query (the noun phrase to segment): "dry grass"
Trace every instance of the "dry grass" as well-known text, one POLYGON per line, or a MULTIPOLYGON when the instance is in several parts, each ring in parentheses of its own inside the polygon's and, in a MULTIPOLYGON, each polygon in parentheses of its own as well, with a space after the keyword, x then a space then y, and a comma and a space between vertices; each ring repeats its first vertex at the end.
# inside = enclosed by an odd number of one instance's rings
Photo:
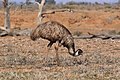
POLYGON ((46 52, 47 48, 46 46, 48 42, 41 39, 34 42, 29 39, 29 37, 2 37, 4 38, 0 38, 0 45, 1 43, 0 50, 0 80, 42 80, 67 80, 65 79, 72 80, 97 80, 110 80, 112 79, 119 80, 120 70, 120 44, 119 40, 99 40, 101 39, 81 40, 79 39, 75 40, 76 48, 81 48, 84 52, 83 56, 82 56, 75 58, 71 57, 67 52, 67 49, 63 48, 63 47, 59 50, 61 65, 59 66, 56 65, 55 52, 53 46, 50 51, 51 52, 46 52), (48 53, 48 58, 47 56, 48 53))

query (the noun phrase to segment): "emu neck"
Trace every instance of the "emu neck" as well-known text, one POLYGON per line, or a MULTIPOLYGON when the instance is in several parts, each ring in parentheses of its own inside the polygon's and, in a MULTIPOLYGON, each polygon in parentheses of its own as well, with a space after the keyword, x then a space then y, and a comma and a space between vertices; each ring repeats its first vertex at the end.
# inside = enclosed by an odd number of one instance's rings
POLYGON ((71 48, 69 49, 68 50, 69 54, 73 56, 75 55, 75 49, 71 48))

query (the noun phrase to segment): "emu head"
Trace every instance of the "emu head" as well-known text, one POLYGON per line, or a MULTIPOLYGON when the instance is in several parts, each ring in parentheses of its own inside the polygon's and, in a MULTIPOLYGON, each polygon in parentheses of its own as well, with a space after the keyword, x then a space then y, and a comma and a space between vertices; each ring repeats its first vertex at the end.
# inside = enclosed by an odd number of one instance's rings
POLYGON ((78 57, 76 56, 82 55, 83 51, 80 49, 79 49, 76 51, 72 48, 69 49, 69 54, 73 56, 74 57, 78 57))
POLYGON ((76 57, 80 55, 82 55, 83 51, 80 49, 79 49, 74 53, 74 57, 76 57))

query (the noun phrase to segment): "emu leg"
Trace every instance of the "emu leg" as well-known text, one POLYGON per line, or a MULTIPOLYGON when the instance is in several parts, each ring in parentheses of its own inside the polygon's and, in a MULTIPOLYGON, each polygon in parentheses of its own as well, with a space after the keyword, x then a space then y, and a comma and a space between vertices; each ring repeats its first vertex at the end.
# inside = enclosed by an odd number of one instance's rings
POLYGON ((51 47, 53 44, 53 42, 51 42, 46 46, 50 48, 51 48, 51 47))
POLYGON ((52 45, 53 45, 53 42, 51 42, 46 46, 48 47, 47 50, 46 57, 45 59, 48 63, 47 59, 48 61, 48 54, 52 45))
POLYGON ((48 54, 50 50, 50 47, 48 47, 47 50, 45 57, 45 62, 48 63, 48 58, 49 58, 48 54))
POLYGON ((58 46, 55 46, 56 56, 57 65, 58 65, 59 67, 60 63, 58 52, 58 46))
POLYGON ((59 43, 55 46, 56 56, 57 65, 59 66, 60 64, 59 56, 58 51, 59 47, 63 46, 62 45, 60 42, 56 42, 59 43))

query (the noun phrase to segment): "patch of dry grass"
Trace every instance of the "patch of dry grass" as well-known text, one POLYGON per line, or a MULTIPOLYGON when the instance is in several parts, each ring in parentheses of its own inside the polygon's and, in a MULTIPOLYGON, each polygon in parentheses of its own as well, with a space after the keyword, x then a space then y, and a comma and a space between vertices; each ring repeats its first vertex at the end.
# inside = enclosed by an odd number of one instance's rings
POLYGON ((56 65, 55 52, 53 46, 50 51, 51 52, 46 52, 46 49, 47 41, 45 41, 41 39, 34 42, 32 41, 27 37, 2 37, 4 38, 0 38, 0 45, 1 43, 0 50, 0 80, 109 80, 113 79, 114 80, 118 80, 120 79, 119 74, 120 76, 120 58, 119 54, 120 50, 120 44, 119 40, 107 40, 93 39, 91 40, 87 39, 83 40, 79 39, 75 40, 76 48, 81 48, 84 52, 83 56, 78 57, 76 58, 72 57, 68 54, 66 49, 62 47, 59 51, 60 55, 60 59, 61 65, 59 66, 56 65), (46 56, 47 54, 48 56, 48 57, 46 56))

